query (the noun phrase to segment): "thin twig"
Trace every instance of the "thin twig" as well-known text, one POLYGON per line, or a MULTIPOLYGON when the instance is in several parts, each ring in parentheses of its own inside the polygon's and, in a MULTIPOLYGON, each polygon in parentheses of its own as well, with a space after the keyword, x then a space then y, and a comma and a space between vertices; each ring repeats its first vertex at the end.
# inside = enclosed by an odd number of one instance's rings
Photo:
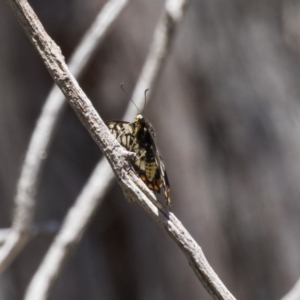
MULTIPOLYGON (((61 272, 66 261, 71 254, 73 249, 77 246, 86 227, 91 218, 93 213, 104 198, 109 185, 113 182, 114 176, 111 168, 107 168, 106 159, 102 159, 91 176, 79 197, 72 208, 68 213, 65 219, 64 224, 61 230, 45 256, 43 261, 31 281, 26 293, 26 299, 47 299, 51 289, 59 273, 61 272), (106 182, 107 185, 100 184, 106 182), (72 230, 72 235, 68 234, 72 230)), ((138 105, 142 104, 144 87, 148 87, 152 92, 163 67, 166 57, 169 52, 171 43, 174 37, 175 28, 179 22, 183 13, 185 7, 186 1, 181 1, 182 5, 177 8, 181 12, 176 14, 177 18, 169 16, 173 14, 170 13, 166 4, 166 9, 157 26, 154 34, 154 38, 152 43, 145 63, 133 94, 134 96, 134 102, 138 105)), ((136 111, 129 105, 125 114, 124 119, 132 119, 136 111)))
POLYGON ((169 211, 157 202, 153 194, 149 192, 143 182, 132 175, 125 177, 123 182, 123 189, 125 196, 142 207, 161 227, 165 229, 169 236, 172 238, 185 254, 191 267, 202 284, 213 299, 224 300, 235 300, 234 296, 229 291, 211 267, 208 262, 201 248, 192 237, 175 215, 169 211))
MULTIPOLYGON (((57 124, 66 105, 65 97, 61 92, 59 88, 55 85, 52 89, 45 103, 30 141, 17 186, 15 201, 16 206, 13 219, 13 228, 7 238, 7 242, 0 250, 0 273, 4 271, 27 243, 30 237, 30 228, 35 210, 35 197, 39 179, 43 165, 44 160, 48 152, 57 124)), ((73 75, 78 78, 82 73, 100 45, 116 21, 120 14, 131 0, 110 0, 103 8, 92 25, 84 36, 81 42, 70 59, 69 67, 73 75)))
POLYGON ((92 175, 87 183, 78 197, 74 206, 69 211, 64 221, 61 229, 51 246, 30 283, 26 292, 25 300, 42 300, 47 299, 51 289, 52 288, 66 261, 80 241, 83 234, 96 209, 95 208, 100 204, 99 199, 103 199, 113 180, 107 180, 107 174, 109 174, 112 179, 114 176, 112 171, 107 161, 103 159, 96 167, 92 175))
MULTIPOLYGON (((165 9, 161 18, 154 32, 154 38, 148 55, 142 71, 140 75, 135 89, 133 93, 132 99, 138 106, 142 104, 144 100, 143 97, 145 89, 149 89, 146 98, 150 99, 163 68, 162 67, 168 54, 169 54, 172 43, 178 24, 181 20, 189 1, 187 0, 166 0, 165 9)), ((125 114, 124 120, 132 118, 133 114, 132 110, 129 108, 125 114)))
POLYGON ((300 298, 300 279, 298 279, 298 280, 291 290, 282 298, 280 299, 283 300, 299 300, 300 298))
MULTIPOLYGON (((130 165, 127 159, 128 153, 118 144, 109 131, 76 81, 70 73, 56 44, 49 38, 44 29, 29 5, 26 0, 9 0, 10 4, 17 15, 27 34, 43 59, 48 70, 57 84, 65 95, 69 103, 83 124, 89 132, 110 163, 127 198, 132 201, 137 201, 167 232, 176 242, 186 254, 198 277, 214 299, 235 299, 229 292, 210 267, 200 248, 189 234, 175 217, 165 209, 154 204, 156 200, 140 179, 131 170, 130 165)), ((70 230, 68 234, 73 234, 70 230)))
MULTIPOLYGON (((53 235, 57 233, 60 227, 60 223, 55 221, 50 221, 43 224, 33 224, 30 229, 30 233, 29 234, 31 239, 42 235, 53 235)), ((0 246, 5 243, 5 242, 10 234, 15 231, 11 228, 4 228, 0 229, 0 246)))

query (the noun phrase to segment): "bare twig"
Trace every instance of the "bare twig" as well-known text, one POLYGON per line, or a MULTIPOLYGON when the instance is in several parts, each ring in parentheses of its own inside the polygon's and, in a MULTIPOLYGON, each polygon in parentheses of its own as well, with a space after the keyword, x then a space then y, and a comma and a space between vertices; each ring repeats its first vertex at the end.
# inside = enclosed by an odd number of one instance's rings
POLYGON ((214 299, 233 300, 235 299, 213 270, 206 259, 204 254, 201 248, 192 237, 174 214, 166 210, 161 204, 157 203, 155 197, 149 191, 140 179, 136 180, 136 177, 132 176, 125 177, 123 190, 127 198, 141 206, 161 227, 165 229, 168 234, 177 244, 181 248, 188 260, 196 275, 207 291, 214 299))
MULTIPOLYGON (((37 236, 46 235, 52 235, 57 233, 60 228, 60 223, 55 221, 50 221, 43 224, 33 224, 29 230, 29 234, 30 238, 33 238, 37 236)), ((11 228, 4 228, 0 229, 0 246, 5 243, 5 242, 10 234, 15 231, 11 228)))
MULTIPOLYGON (((70 255, 73 249, 77 246, 86 227, 91 218, 93 213, 104 197, 107 188, 114 178, 111 168, 107 168, 106 160, 102 159, 91 176, 86 186, 65 218, 64 225, 48 251, 43 261, 34 276, 30 284, 26 293, 26 299, 47 299, 55 280, 62 269, 64 264, 70 255), (72 229, 73 235, 67 234, 72 229), (101 185, 100 182, 108 184, 101 185)), ((166 9, 159 22, 154 34, 154 38, 144 66, 133 94, 134 102, 138 105, 142 104, 143 100, 143 92, 146 87, 153 91, 156 82, 164 64, 166 56, 169 52, 171 43, 173 39, 176 26, 179 22, 183 13, 187 1, 181 1, 181 5, 176 8, 181 11, 175 14, 168 10, 168 5, 166 5, 166 9)), ((129 105, 125 114, 124 119, 132 119, 136 111, 129 105)))
POLYGON ((280 299, 283 300, 299 300, 300 298, 300 279, 298 279, 298 280, 291 290, 282 298, 280 299))
MULTIPOLYGON (((43 162, 49 149, 56 126, 65 107, 66 102, 64 96, 56 85, 52 89, 46 101, 30 141, 21 172, 17 187, 17 192, 15 198, 16 207, 13 219, 13 229, 7 237, 7 242, 0 250, 0 273, 6 269, 30 238, 30 228, 35 209, 35 196, 37 188, 39 176, 43 167, 43 162)), ((78 77, 82 74, 85 68, 99 46, 115 22, 130 0, 110 0, 103 8, 90 28, 86 33, 81 42, 70 59, 69 67, 74 77, 78 77)))
POLYGON ((94 171, 88 182, 77 199, 75 204, 69 211, 65 219, 61 230, 50 247, 43 261, 34 276, 26 292, 25 300, 47 299, 51 289, 65 262, 79 242, 100 201, 106 193, 107 190, 113 182, 112 180, 107 180, 107 175, 110 174, 109 177, 113 178, 113 173, 107 161, 103 159, 97 166, 94 171), (102 181, 98 179, 102 177, 102 181))
MULTIPOLYGON (((177 26, 180 21, 188 3, 188 0, 167 0, 165 6, 165 10, 154 32, 154 37, 149 54, 145 63, 132 97, 133 102, 140 106, 143 102, 143 96, 145 89, 150 89, 147 95, 149 100, 161 73, 163 64, 169 52, 177 26)), ((129 119, 133 117, 133 113, 129 108, 125 115, 124 119, 129 119)))
MULTIPOLYGON (((106 157, 113 168, 120 184, 127 198, 132 201, 137 201, 159 224, 165 228, 167 232, 176 242, 186 254, 198 277, 211 295, 216 299, 235 299, 229 292, 210 267, 200 248, 174 215, 157 205, 154 196, 146 188, 143 182, 131 171, 130 166, 127 160, 128 154, 116 141, 112 136, 86 96, 80 88, 77 82, 70 73, 56 44, 50 39, 26 0, 9 0, 12 7, 17 14, 21 23, 30 39, 42 57, 49 72, 68 100, 69 103, 106 157)), ((70 230, 68 234, 73 234, 70 230)))

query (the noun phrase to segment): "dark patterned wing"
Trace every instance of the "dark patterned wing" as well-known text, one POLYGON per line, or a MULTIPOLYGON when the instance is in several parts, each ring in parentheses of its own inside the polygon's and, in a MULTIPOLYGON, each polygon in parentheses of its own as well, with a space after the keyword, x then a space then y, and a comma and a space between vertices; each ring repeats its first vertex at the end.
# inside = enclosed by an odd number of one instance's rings
POLYGON ((150 134, 149 139, 150 148, 149 152, 154 156, 155 160, 155 164, 156 168, 154 176, 154 181, 155 185, 154 186, 155 190, 159 193, 160 192, 160 188, 162 187, 164 195, 169 206, 171 205, 171 201, 169 193, 170 191, 170 187, 167 174, 163 160, 156 145, 155 140, 155 132, 152 125, 151 124, 148 120, 144 119, 145 123, 145 126, 147 130, 150 134))
POLYGON ((147 187, 155 192, 160 193, 161 186, 163 188, 165 197, 168 205, 170 205, 170 199, 169 192, 170 188, 164 164, 155 144, 155 134, 152 125, 140 114, 135 117, 135 122, 132 123, 120 121, 110 121, 106 123, 109 129, 113 135, 124 148, 135 153, 136 157, 133 163, 133 166, 135 170, 147 186, 147 187))
POLYGON ((121 145, 129 151, 134 151, 133 148, 136 147, 136 140, 134 130, 134 123, 125 122, 123 121, 108 121, 110 122, 106 122, 107 128, 108 127, 112 134, 118 141, 121 145))

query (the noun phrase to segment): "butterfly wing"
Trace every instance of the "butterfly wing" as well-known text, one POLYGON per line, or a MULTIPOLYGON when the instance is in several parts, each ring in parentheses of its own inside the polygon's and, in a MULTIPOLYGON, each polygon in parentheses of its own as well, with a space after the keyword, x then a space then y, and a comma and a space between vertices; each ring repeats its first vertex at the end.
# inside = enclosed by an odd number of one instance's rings
POLYGON ((139 174, 139 171, 145 171, 145 155, 146 149, 143 148, 141 144, 139 144, 136 138, 135 129, 135 123, 131 123, 122 121, 108 121, 110 122, 106 122, 106 124, 111 132, 112 134, 123 147, 127 150, 135 153, 136 154, 136 158, 134 162, 135 166, 135 169, 136 167, 139 174))
POLYGON ((156 171, 155 170, 154 180, 153 180, 155 184, 154 186, 156 191, 158 188, 158 193, 160 192, 160 188, 162 187, 164 195, 166 199, 168 205, 170 205, 171 201, 169 193, 170 191, 170 187, 167 174, 163 160, 156 145, 155 140, 155 132, 152 125, 151 124, 148 120, 145 120, 146 126, 149 132, 150 136, 149 135, 151 153, 152 152, 155 159, 156 171))
POLYGON ((132 123, 120 121, 110 121, 105 123, 112 134, 117 140, 121 145, 129 151, 133 151, 132 149, 136 143, 136 141, 134 133, 134 124, 132 123))
POLYGON ((169 194, 170 188, 167 175, 164 164, 155 143, 155 134, 152 125, 147 120, 143 118, 143 123, 136 122, 132 123, 121 121, 112 121, 106 122, 106 124, 113 135, 124 148, 136 154, 136 157, 133 163, 133 167, 140 177, 148 187, 150 189, 158 193, 159 193, 162 186, 164 193, 168 205, 170 205, 170 198, 169 194))
POLYGON ((149 160, 149 156, 147 152, 149 151, 146 145, 140 141, 138 141, 136 136, 135 123, 131 123, 122 121, 110 121, 105 123, 113 135, 122 146, 129 151, 134 152, 136 155, 133 166, 135 170, 150 189, 153 185, 152 182, 154 177, 152 174, 155 167, 155 160, 149 160))

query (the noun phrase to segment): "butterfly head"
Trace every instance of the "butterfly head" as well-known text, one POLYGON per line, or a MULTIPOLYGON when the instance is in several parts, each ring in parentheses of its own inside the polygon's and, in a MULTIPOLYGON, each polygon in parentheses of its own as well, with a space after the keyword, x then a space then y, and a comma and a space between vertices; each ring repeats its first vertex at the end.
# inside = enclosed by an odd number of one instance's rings
POLYGON ((150 135, 151 135, 154 140, 156 136, 156 135, 152 125, 151 124, 142 114, 137 114, 135 118, 135 134, 139 134, 143 135, 147 134, 148 131, 150 135))
POLYGON ((145 119, 142 114, 137 114, 135 118, 135 122, 140 123, 146 122, 145 121, 145 119))
POLYGON ((137 114, 135 118, 135 133, 136 135, 145 124, 145 119, 141 114, 137 114))

